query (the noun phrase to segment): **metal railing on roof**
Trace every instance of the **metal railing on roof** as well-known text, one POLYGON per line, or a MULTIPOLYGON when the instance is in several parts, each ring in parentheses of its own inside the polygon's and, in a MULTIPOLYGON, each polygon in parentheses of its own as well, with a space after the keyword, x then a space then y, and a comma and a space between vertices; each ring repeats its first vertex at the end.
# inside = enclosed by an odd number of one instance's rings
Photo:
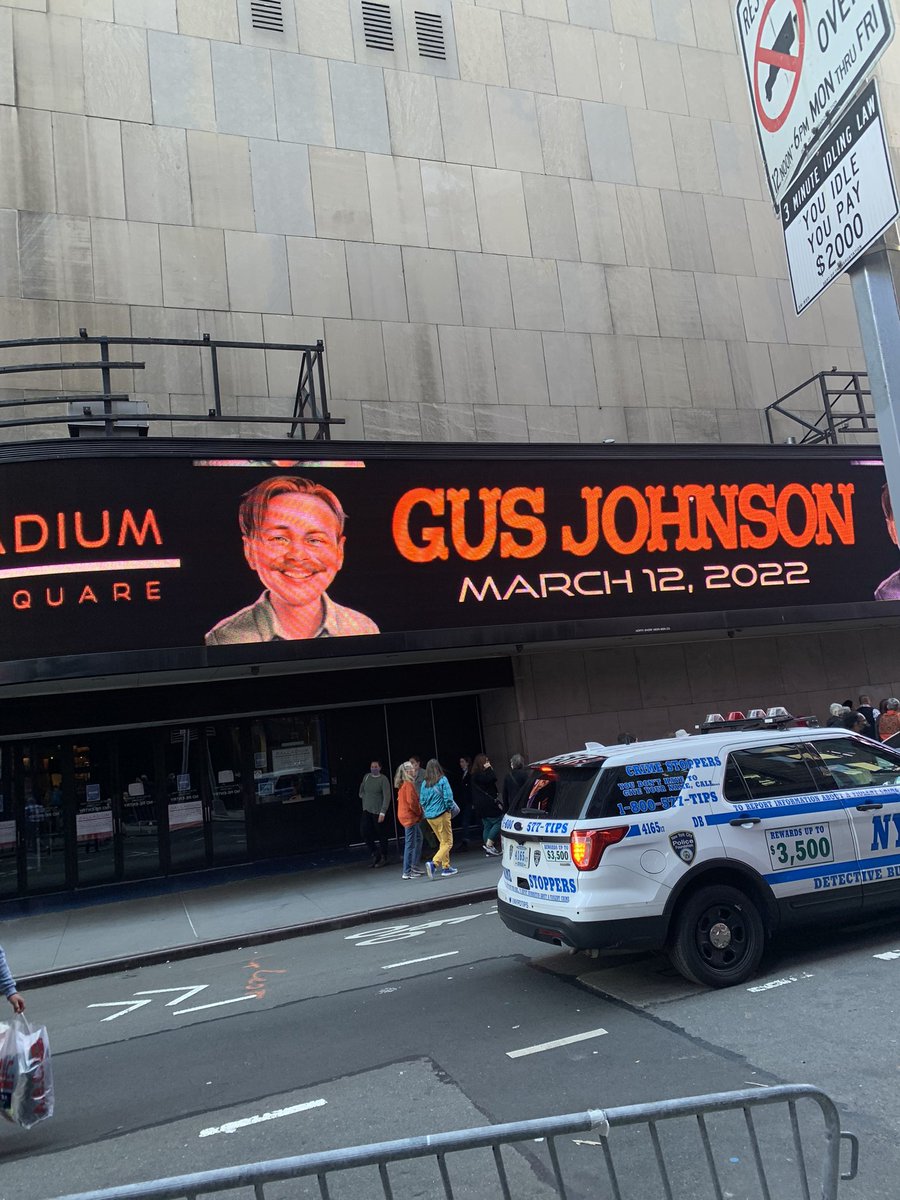
POLYGON ((868 386, 868 375, 864 372, 841 371, 834 368, 814 375, 768 406, 765 411, 768 435, 771 443, 785 440, 783 436, 776 435, 773 425, 773 416, 782 417, 798 429, 797 444, 806 445, 826 444, 840 445, 842 437, 849 435, 870 434, 877 438, 876 418, 870 404, 871 392, 868 386), (822 411, 813 419, 799 411, 793 411, 790 402, 810 388, 818 389, 818 401, 822 411))
MULTIPOLYGON (((126 336, 90 335, 83 327, 77 336, 22 339, 0 341, 0 378, 46 372, 99 372, 100 388, 92 394, 76 390, 67 393, 0 399, 0 413, 15 408, 58 405, 67 407, 60 415, 0 417, 0 430, 41 425, 97 426, 107 438, 123 426, 141 427, 134 432, 146 432, 148 422, 176 422, 271 425, 286 419, 279 413, 262 415, 223 410, 219 352, 250 350, 299 354, 297 382, 286 437, 307 440, 330 440, 331 426, 344 424, 344 420, 329 415, 324 367, 324 343, 304 344, 263 341, 218 340, 205 333, 201 338, 161 338, 126 336), (110 347, 189 347, 209 355, 212 396, 198 412, 156 413, 135 405, 121 389, 113 389, 113 372, 143 370, 147 367, 143 360, 111 358, 110 347), (36 360, 9 362, 10 352, 69 346, 98 346, 98 360, 61 361, 36 360)), ((198 398, 202 404, 206 396, 205 390, 198 398)))

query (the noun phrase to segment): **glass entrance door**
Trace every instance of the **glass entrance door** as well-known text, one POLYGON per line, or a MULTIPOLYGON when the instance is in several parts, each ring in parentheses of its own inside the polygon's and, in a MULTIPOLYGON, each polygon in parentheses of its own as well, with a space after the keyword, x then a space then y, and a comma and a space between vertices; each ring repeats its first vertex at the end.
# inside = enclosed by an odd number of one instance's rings
POLYGON ((12 758, 12 746, 4 744, 0 746, 0 899, 17 893, 19 885, 18 874, 19 843, 18 824, 16 820, 11 768, 12 758))
POLYGON ((140 730, 117 733, 110 736, 115 763, 117 803, 115 816, 118 841, 118 857, 121 879, 144 878, 161 874, 160 831, 160 818, 163 808, 161 780, 155 752, 158 741, 158 732, 140 730))
MULTIPOLYGON (((78 738, 69 748, 72 764, 75 829, 76 873, 76 884, 81 886, 112 881, 118 877, 116 854, 113 801, 114 793, 110 756, 110 747, 107 738, 78 738)), ((65 804, 65 771, 60 779, 65 804)))
POLYGON ((170 870, 179 871, 203 868, 211 862, 211 832, 209 828, 209 807, 201 785, 205 764, 200 730, 195 727, 181 727, 167 730, 164 754, 166 775, 166 806, 170 870))
POLYGON ((320 848, 333 836, 331 818, 331 784, 321 718, 316 714, 300 713, 253 721, 251 728, 255 780, 253 813, 256 854, 262 857, 280 857, 320 848))
POLYGON ((13 807, 17 810, 20 836, 24 837, 26 886, 28 891, 48 891, 64 887, 68 882, 66 843, 66 816, 63 800, 63 784, 66 777, 71 784, 71 749, 62 742, 44 741, 14 748, 20 792, 13 807))
POLYGON ((205 727, 203 734, 206 776, 205 781, 208 790, 213 861, 217 865, 247 860, 247 828, 244 785, 245 767, 241 749, 240 726, 236 723, 224 723, 205 727))

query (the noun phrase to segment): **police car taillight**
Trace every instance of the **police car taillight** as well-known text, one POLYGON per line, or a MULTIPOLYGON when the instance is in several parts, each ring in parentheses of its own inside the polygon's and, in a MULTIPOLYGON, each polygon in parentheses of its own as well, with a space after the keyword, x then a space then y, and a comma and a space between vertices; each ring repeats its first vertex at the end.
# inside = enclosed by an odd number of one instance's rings
POLYGON ((570 836, 570 853, 572 861, 576 868, 583 871, 594 870, 598 865, 607 847, 618 843, 624 838, 628 830, 627 826, 607 828, 598 830, 574 830, 570 836))

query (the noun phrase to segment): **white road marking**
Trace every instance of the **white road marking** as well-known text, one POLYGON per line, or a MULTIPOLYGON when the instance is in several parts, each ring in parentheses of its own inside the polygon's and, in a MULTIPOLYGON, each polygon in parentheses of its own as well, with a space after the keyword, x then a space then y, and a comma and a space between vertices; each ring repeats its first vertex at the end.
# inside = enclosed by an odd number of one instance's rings
POLYGON ((900 951, 895 950, 873 955, 874 958, 886 961, 892 961, 900 958, 900 951))
POLYGON ((569 1045, 605 1035, 609 1032, 602 1028, 594 1030, 512 1051, 506 1052, 508 1057, 517 1058, 569 1045))
POLYGON ((344 940, 353 941, 358 946, 372 946, 384 943, 408 939, 422 935, 428 931, 446 925, 456 925, 479 919, 485 913, 475 913, 449 918, 431 920, 415 925, 402 924, 384 927, 374 930, 368 929, 345 936, 344 940))
POLYGON ((749 987, 746 990, 751 993, 759 993, 764 992, 796 982, 801 978, 813 978, 812 974, 803 971, 799 976, 792 976, 773 980, 763 984, 749 987))
POLYGON ((185 916, 189 924, 195 939, 199 938, 199 936, 192 920, 183 897, 182 895, 182 904, 185 916))
POLYGON ((135 993, 136 996, 145 995, 154 995, 168 993, 180 993, 177 997, 167 1002, 166 1007, 173 1007, 189 999, 194 995, 207 988, 211 985, 196 985, 191 987, 179 987, 171 988, 146 990, 135 993))
POLYGON ((452 951, 395 963, 382 965, 381 969, 390 969, 407 966, 434 960, 453 956, 459 954, 458 950, 452 951))
POLYGON ((173 1015, 181 1015, 194 1012, 232 1004, 248 1000, 253 1000, 257 998, 256 994, 250 993, 235 998, 193 1007, 182 1009, 174 1010, 173 1015))
POLYGON ((120 1007, 118 1012, 103 1018, 102 1022, 109 1022, 152 1002, 149 998, 139 1000, 96 1003, 88 1005, 87 1008, 106 1007, 118 1007, 125 1004, 125 1007, 120 1007))
POLYGON ((220 1126, 207 1128, 199 1132, 198 1136, 202 1138, 224 1133, 231 1133, 246 1127, 296 1114, 302 1112, 321 1107, 328 1103, 324 1098, 281 1109, 226 1123, 220 1126))

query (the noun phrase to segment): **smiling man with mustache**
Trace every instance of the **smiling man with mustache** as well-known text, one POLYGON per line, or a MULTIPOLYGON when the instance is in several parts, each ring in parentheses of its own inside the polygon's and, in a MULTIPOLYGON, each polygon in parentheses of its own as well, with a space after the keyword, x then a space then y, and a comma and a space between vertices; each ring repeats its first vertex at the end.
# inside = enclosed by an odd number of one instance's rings
POLYGON ((245 558, 266 589, 256 602, 218 623, 204 636, 207 646, 379 633, 378 626, 364 614, 334 603, 326 592, 343 564, 345 515, 335 494, 324 486, 299 476, 279 476, 263 481, 244 495, 239 512, 245 558))

